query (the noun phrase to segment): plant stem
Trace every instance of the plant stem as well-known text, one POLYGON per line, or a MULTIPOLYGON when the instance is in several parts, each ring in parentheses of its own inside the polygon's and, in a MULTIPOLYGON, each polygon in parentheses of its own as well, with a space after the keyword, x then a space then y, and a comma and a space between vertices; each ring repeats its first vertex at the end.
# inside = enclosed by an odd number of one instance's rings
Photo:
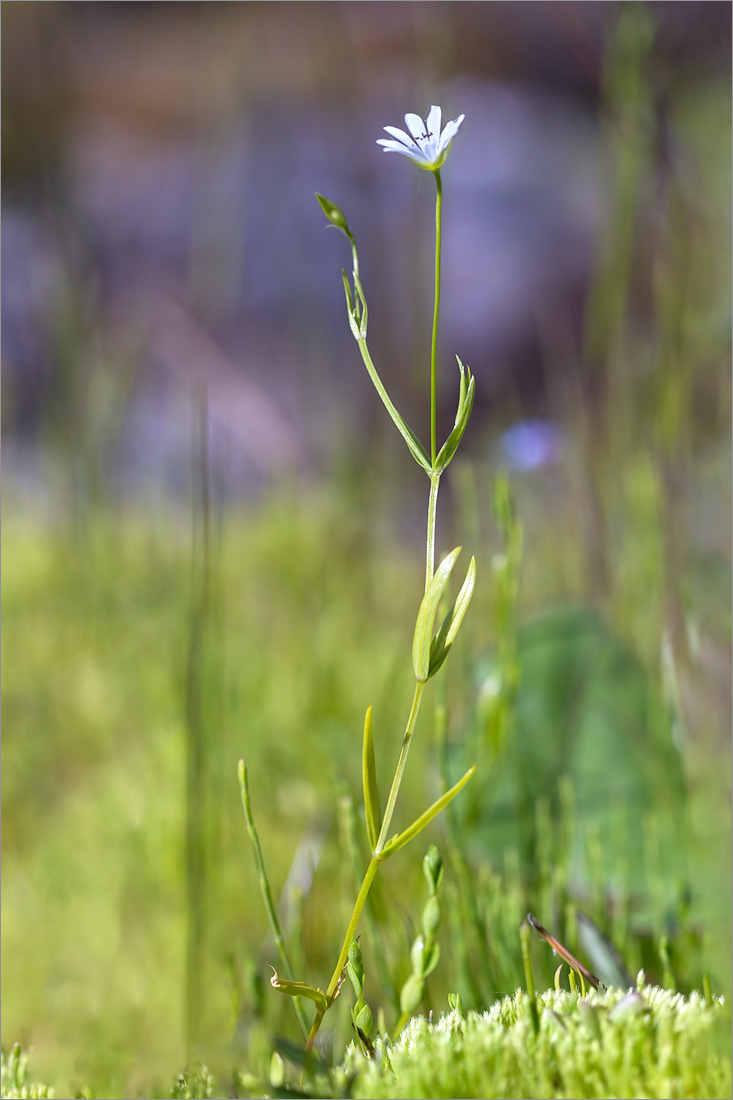
POLYGON ((434 574, 435 542, 435 534, 438 492, 440 480, 440 474, 432 474, 427 517, 426 575, 425 586, 426 592, 434 574))
MULTIPOLYGON (((326 994, 329 1005, 335 997, 341 975, 347 960, 349 947, 353 938, 372 883, 376 874, 380 861, 376 856, 372 856, 354 906, 339 958, 331 978, 326 994)), ((306 1050, 312 1049, 313 1045, 321 1024, 326 1009, 319 1008, 306 1043, 306 1050)))
POLYGON ((439 169, 434 172, 437 190, 436 197, 435 226, 436 231, 435 242, 435 287, 433 325, 431 347, 431 461, 434 466, 437 455, 437 396, 436 375, 437 341, 440 298, 442 202, 442 184, 439 169))
MULTIPOLYGON (((338 983, 346 961, 350 944, 353 938, 372 883, 381 862, 380 853, 388 840, 388 833, 395 807, 418 714, 424 683, 417 683, 398 762, 375 851, 369 864, 353 909, 339 958, 331 978, 326 994, 330 1005, 338 987, 338 983)), ((325 1010, 318 1009, 306 1045, 307 1050, 311 1050, 321 1024, 325 1010)))
MULTIPOLYGON (((326 993, 329 1007, 335 998, 350 946, 371 887, 381 861, 380 854, 388 841, 388 834, 395 808, 417 719, 424 683, 417 683, 402 745, 378 839, 354 906, 340 954, 326 993)), ((435 254, 435 290, 431 350, 431 463, 434 470, 437 457, 437 389, 436 378, 437 344, 440 296, 442 193, 440 173, 437 169, 434 173, 437 187, 435 220, 436 233, 435 254)), ((428 507, 427 525, 425 586, 426 590, 434 574, 436 513, 440 474, 436 472, 429 472, 431 484, 428 507)), ((398 428, 412 450, 407 430, 396 411, 379 377, 368 350, 363 330, 360 337, 355 333, 362 356, 373 383, 398 428)), ((306 1044, 306 1050, 312 1049, 327 1008, 318 1007, 306 1044)), ((355 292, 362 302, 362 309, 366 308, 360 290, 358 260, 355 244, 351 235, 347 234, 351 240, 354 263, 355 292)))
POLYGON ((400 752, 398 761, 385 811, 379 836, 374 855, 378 856, 384 847, 388 839, 388 834, 397 799, 416 722, 423 690, 425 683, 417 683, 415 689, 410 713, 400 752))

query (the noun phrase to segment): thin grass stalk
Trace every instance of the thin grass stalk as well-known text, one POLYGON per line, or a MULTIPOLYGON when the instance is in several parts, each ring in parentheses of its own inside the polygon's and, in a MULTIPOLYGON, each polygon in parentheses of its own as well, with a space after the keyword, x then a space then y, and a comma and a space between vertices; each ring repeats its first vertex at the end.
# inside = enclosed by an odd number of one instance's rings
POLYGON ((198 1039, 203 1011, 204 984, 203 975, 207 919, 207 900, 208 878, 206 828, 208 805, 208 762, 206 721, 204 711, 205 651, 210 622, 211 598, 211 516, 207 398, 205 391, 200 394, 194 410, 196 419, 192 460, 191 600, 186 668, 186 752, 187 768, 185 817, 186 821, 186 876, 187 918, 185 1008, 185 1040, 189 1058, 193 1054, 198 1039))
MULTIPOLYGON (((466 960, 465 973, 476 1005, 484 1003, 487 990, 496 986, 496 976, 486 937, 486 926, 481 914, 471 874, 461 852, 456 808, 452 804, 446 807, 445 826, 447 853, 454 873, 459 903, 462 928, 459 943, 460 956, 466 960), (468 966, 467 942, 472 940, 480 962, 480 971, 486 983, 483 987, 477 976, 475 968, 468 966)), ((445 676, 436 687, 436 703, 435 724, 437 753, 442 781, 445 789, 451 786, 448 762, 448 748, 447 737, 448 721, 445 676)))
MULTIPOLYGON (((260 843, 252 812, 247 773, 244 761, 239 760, 239 779, 242 803, 249 837, 251 842, 257 870, 258 882, 269 924, 284 973, 289 980, 294 980, 294 973, 281 929, 265 866, 260 843)), ((309 1028, 307 1017, 300 998, 292 998, 299 1022, 305 1036, 307 1037, 309 1028)))

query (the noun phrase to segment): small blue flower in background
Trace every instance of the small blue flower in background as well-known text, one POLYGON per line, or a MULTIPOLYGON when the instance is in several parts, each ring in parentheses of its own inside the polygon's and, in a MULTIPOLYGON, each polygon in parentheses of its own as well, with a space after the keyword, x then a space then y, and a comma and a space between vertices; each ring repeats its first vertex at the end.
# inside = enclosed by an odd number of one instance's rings
POLYGON ((554 463, 559 458, 563 440, 559 428, 551 423, 540 419, 528 419, 515 424, 504 432, 498 443, 499 460, 510 470, 524 472, 554 463))
POLYGON ((395 127, 385 126, 385 131, 391 135, 393 139, 378 139, 377 143, 383 146, 385 152, 393 151, 407 156, 422 169, 436 172, 442 165, 448 154, 451 141, 458 131, 465 117, 463 113, 456 119, 448 122, 441 133, 442 110, 439 106, 433 105, 426 120, 413 113, 405 114, 405 120, 409 133, 395 127))

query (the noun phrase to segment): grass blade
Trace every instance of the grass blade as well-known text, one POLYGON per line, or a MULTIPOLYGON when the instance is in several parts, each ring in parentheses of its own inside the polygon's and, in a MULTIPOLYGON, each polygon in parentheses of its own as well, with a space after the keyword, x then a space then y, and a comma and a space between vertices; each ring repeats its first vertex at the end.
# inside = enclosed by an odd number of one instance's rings
MULTIPOLYGON (((248 783, 247 771, 244 761, 240 759, 238 768, 238 772, 242 801, 248 832, 252 846, 258 875, 258 879, 265 909, 282 966, 289 980, 293 979, 292 967, 281 931, 265 868, 259 839, 252 814, 248 783)), ((309 1025, 302 1002, 296 997, 294 1004, 300 1025, 307 1038, 309 1031, 309 1025)))

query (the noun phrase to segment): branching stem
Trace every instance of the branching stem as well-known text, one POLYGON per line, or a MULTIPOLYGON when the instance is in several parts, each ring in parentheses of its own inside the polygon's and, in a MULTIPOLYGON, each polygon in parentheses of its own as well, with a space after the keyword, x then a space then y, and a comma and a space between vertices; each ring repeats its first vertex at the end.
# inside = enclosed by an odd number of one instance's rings
MULTIPOLYGON (((355 933, 372 884, 381 861, 380 855, 389 839, 388 835, 401 785, 425 684, 417 683, 378 839, 355 902, 340 954, 326 992, 328 1004, 326 1008, 318 1008, 306 1044, 306 1050, 312 1049, 325 1013, 337 996, 350 945, 355 933)), ((435 218, 435 292, 431 347, 430 385, 431 401, 430 423, 431 441, 431 454, 430 489, 427 519, 425 585, 426 591, 433 577, 435 565, 435 531, 440 473, 435 472, 437 453, 437 347, 440 295, 442 207, 442 184, 439 170, 434 171, 437 188, 435 218)), ((408 437, 371 359, 362 327, 360 336, 355 333, 366 366, 371 378, 390 414, 409 445, 408 437)), ((348 234, 352 243, 354 266, 355 292, 360 290, 357 253, 353 238, 348 234)))

